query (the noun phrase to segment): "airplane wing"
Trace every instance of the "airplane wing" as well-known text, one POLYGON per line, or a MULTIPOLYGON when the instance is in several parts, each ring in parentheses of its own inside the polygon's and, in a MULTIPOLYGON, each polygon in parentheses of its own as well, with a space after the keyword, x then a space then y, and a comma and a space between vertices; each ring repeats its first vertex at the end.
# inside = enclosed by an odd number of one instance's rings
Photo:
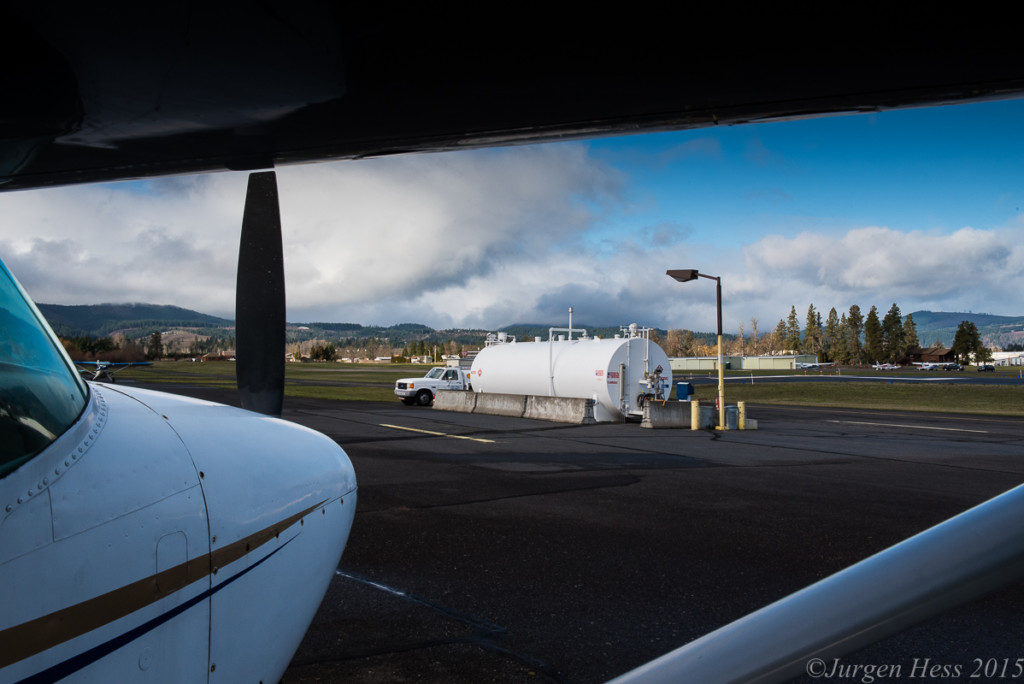
POLYGON ((153 364, 150 362, 117 362, 95 361, 76 361, 75 364, 79 367, 79 371, 86 379, 94 381, 114 381, 114 375, 119 372, 135 366, 147 366, 153 364))
POLYGON ((81 366, 89 366, 111 368, 125 368, 137 366, 147 366, 152 365, 152 362, 118 362, 96 361, 75 361, 75 364, 81 366))
POLYGON ((152 362, 121 362, 117 363, 111 363, 106 368, 108 373, 112 375, 129 368, 141 366, 148 366, 152 365, 152 362))
POLYGON ((58 13, 43 5, 15 0, 0 5, 0 24, 7 28, 0 52, 9 68, 0 73, 0 89, 6 101, 0 134, 0 188, 13 189, 189 172, 262 169, 295 162, 514 144, 634 132, 692 128, 1024 95, 1024 67, 1010 26, 989 28, 984 46, 959 51, 964 29, 961 17, 931 17, 927 33, 920 30, 918 16, 904 24, 892 16, 881 24, 873 17, 843 16, 846 36, 872 35, 871 49, 822 25, 805 25, 773 7, 747 7, 741 13, 689 5, 684 23, 621 19, 599 31, 579 31, 579 15, 502 19, 501 26, 467 26, 462 15, 359 21, 343 2, 180 4, 156 21, 126 3, 64 4, 58 13))

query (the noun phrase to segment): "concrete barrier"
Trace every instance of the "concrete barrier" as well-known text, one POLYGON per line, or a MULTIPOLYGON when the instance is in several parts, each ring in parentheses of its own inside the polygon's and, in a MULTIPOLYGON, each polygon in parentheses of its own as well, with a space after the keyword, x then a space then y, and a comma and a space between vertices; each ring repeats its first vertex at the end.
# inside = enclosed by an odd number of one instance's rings
POLYGON ((651 400, 644 404, 641 428, 691 428, 691 406, 686 402, 671 402, 651 400))
POLYGON ((482 414, 518 417, 522 417, 524 413, 527 399, 526 395, 519 395, 488 393, 476 393, 476 403, 473 412, 482 414))
POLYGON ((475 409, 477 394, 471 391, 451 390, 439 390, 435 395, 433 406, 434 409, 456 412, 469 413, 473 413, 475 409))
POLYGON ((576 424, 592 424, 597 422, 594 415, 594 400, 588 399, 563 397, 527 396, 526 401, 526 407, 522 417, 556 422, 576 424))
POLYGON ((666 428, 685 429, 708 429, 714 427, 714 416, 713 407, 703 406, 693 407, 688 402, 658 401, 648 401, 644 407, 641 427, 656 429, 666 428), (693 428, 694 414, 697 414, 698 424, 693 428))

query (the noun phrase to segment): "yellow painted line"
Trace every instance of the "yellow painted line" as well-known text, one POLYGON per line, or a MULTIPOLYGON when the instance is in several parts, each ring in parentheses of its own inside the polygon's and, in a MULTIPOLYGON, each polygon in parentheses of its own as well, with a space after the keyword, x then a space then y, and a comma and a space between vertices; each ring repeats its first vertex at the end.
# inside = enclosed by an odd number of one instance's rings
POLYGON ((408 427, 386 424, 379 424, 382 427, 415 432, 431 435, 474 441, 484 443, 496 443, 495 440, 471 437, 467 436, 450 434, 439 432, 408 427))
POLYGON ((887 427, 906 428, 924 430, 957 431, 975 433, 988 434, 990 431, 980 430, 974 430, 959 428, 931 427, 927 426, 898 424, 891 424, 871 422, 853 421, 829 420, 825 422, 878 426, 887 427))

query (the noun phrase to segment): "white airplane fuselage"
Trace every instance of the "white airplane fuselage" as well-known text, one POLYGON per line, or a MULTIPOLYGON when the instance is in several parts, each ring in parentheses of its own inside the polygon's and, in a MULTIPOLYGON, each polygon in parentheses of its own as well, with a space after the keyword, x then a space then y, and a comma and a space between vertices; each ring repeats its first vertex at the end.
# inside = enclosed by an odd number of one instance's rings
POLYGON ((295 424, 230 407, 150 391, 90 384, 88 404, 76 423, 44 449, 0 481, 0 681, 135 681, 139 682, 220 681, 276 682, 280 679, 322 599, 346 543, 356 506, 356 482, 352 465, 343 450, 327 437, 295 424))

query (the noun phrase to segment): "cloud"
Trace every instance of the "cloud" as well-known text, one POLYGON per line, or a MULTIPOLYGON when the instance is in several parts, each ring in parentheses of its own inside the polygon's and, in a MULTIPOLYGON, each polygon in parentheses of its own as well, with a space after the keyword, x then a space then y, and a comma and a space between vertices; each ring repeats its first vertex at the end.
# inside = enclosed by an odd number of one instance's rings
POLYGON ((234 272, 240 219, 228 216, 240 215, 245 181, 229 175, 215 181, 164 181, 158 194, 150 194, 146 184, 127 183, 12 193, 0 195, 0 253, 34 300, 51 303, 95 303, 109 301, 141 301, 189 306, 199 302, 210 311, 222 312, 233 308, 234 272), (237 196, 237 208, 226 206, 223 197, 237 196))
POLYGON ((1019 243, 1019 231, 1009 228, 986 230, 965 227, 948 234, 932 234, 921 231, 904 232, 884 227, 862 227, 837 235, 802 233, 793 238, 770 234, 743 249, 745 277, 741 282, 744 293, 755 297, 769 291, 773 292, 772 298, 778 300, 780 293, 791 293, 792 304, 846 307, 855 302, 865 309, 873 304, 887 307, 895 300, 905 312, 923 308, 991 311, 1007 300, 1007 292, 1019 291, 1024 284, 1024 250, 1019 243))
MULTIPOLYGON (((686 220, 633 211, 628 177, 591 155, 588 145, 574 143, 288 167, 279 170, 289 320, 387 324, 415 321, 437 327, 497 327, 518 322, 562 324, 571 304, 576 322, 589 325, 641 324, 709 331, 715 328, 715 292, 711 281, 678 284, 664 274, 668 268, 693 268, 722 277, 726 332, 755 316, 765 332, 794 305, 802 314, 811 302, 819 309, 900 305, 902 310, 969 310, 1019 314, 1015 293, 1024 288, 1023 219, 1000 229, 963 228, 947 234, 871 226, 835 233, 812 228, 796 236, 766 235, 744 246, 736 235, 699 235, 686 220)), ((233 317, 236 261, 246 174, 228 173, 160 180, 0 194, 0 254, 36 301, 67 304, 130 301, 174 304, 225 317, 233 317)))
MULTIPOLYGON (((466 318, 465 309, 500 311, 502 298, 523 302, 522 283, 507 278, 555 255, 579 252, 587 229, 620 203, 625 180, 620 172, 589 157, 585 144, 566 144, 289 167, 278 170, 290 320, 315 314, 322 320, 401 320, 456 324, 466 318), (483 287, 489 298, 474 295, 475 283, 493 283, 501 288, 483 287)), ((245 185, 245 174, 214 175, 50 190, 0 195, 0 252, 35 300, 54 303, 91 303, 101 301, 144 301, 176 304, 224 316, 233 316, 235 264, 245 185)), ((663 225, 650 240, 677 240, 681 228, 663 225)))
POLYGON ((436 293, 493 273, 506 264, 529 260, 559 244, 573 244, 620 191, 622 180, 614 170, 588 160, 584 145, 519 148, 497 152, 424 156, 288 169, 281 173, 282 212, 286 233, 286 263, 297 264, 298 273, 288 281, 305 306, 346 305, 373 299, 412 298, 436 293))

